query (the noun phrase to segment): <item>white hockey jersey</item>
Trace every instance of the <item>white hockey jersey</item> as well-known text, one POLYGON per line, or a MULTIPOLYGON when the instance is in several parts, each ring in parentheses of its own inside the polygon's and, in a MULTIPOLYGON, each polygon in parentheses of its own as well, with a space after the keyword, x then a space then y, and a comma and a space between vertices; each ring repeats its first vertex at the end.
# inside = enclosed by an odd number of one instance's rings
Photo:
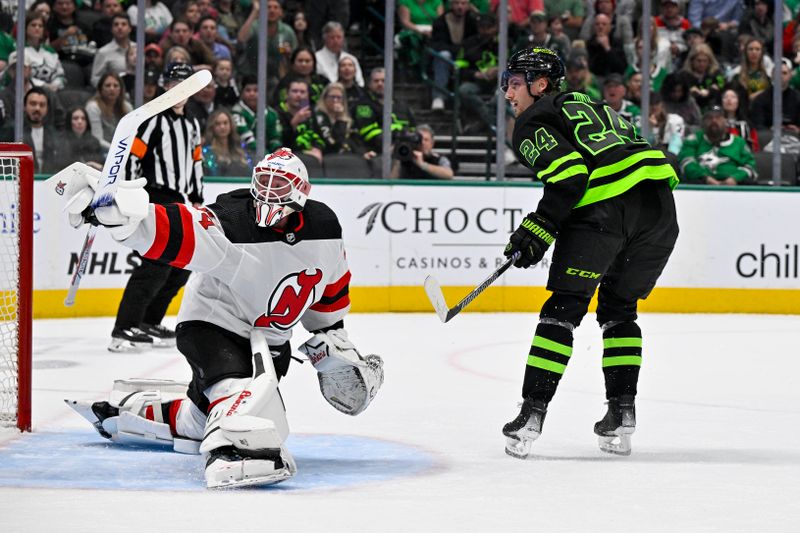
POLYGON ((303 211, 291 214, 285 230, 256 226, 252 198, 247 188, 220 195, 215 204, 198 209, 183 204, 151 205, 149 215, 123 244, 132 247, 148 258, 193 271, 185 290, 177 322, 206 321, 248 339, 252 327, 263 328, 269 345, 278 345, 290 340, 292 327, 299 322, 309 331, 330 327, 343 319, 350 307, 349 292, 350 273, 346 261, 340 225, 334 212, 322 202, 308 200, 303 211))

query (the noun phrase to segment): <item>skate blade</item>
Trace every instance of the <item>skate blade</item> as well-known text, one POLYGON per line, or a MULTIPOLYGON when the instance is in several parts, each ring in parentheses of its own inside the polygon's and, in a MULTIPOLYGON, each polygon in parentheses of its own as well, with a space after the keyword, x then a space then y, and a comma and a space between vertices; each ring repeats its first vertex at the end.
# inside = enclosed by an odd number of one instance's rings
POLYGON ((630 456, 632 451, 631 442, 631 438, 629 433, 623 433, 619 435, 609 436, 600 436, 598 439, 600 450, 606 453, 617 455, 626 456, 630 456))
POLYGON ((240 464, 231 464, 212 471, 206 471, 206 480, 207 488, 212 489, 230 489, 244 487, 252 487, 274 485, 292 477, 296 471, 288 467, 266 474, 256 474, 258 473, 245 474, 243 470, 248 467, 240 464))
POLYGON ((510 456, 515 458, 524 460, 529 457, 531 448, 531 444, 520 441, 515 441, 509 438, 506 443, 505 449, 505 453, 510 456))
POLYGON ((286 480, 293 476, 289 471, 266 476, 238 479, 207 481, 207 489, 222 490, 250 487, 268 486, 276 484, 286 480))
POLYGON ((107 349, 113 353, 137 353, 153 347, 153 343, 137 343, 129 341, 115 339, 112 340, 107 349))
POLYGON ((176 346, 176 338, 166 339, 161 339, 153 337, 152 347, 161 349, 166 348, 172 348, 176 346))
POLYGON ((527 459, 531 454, 531 449, 535 440, 542 434, 524 427, 521 430, 517 431, 515 435, 506 435, 506 453, 512 457, 516 457, 518 459, 527 459))
POLYGON ((112 435, 104 428, 101 421, 97 417, 92 409, 93 402, 82 402, 68 399, 64 399, 65 404, 71 408, 82 417, 92 424, 92 425, 103 438, 112 439, 112 435))

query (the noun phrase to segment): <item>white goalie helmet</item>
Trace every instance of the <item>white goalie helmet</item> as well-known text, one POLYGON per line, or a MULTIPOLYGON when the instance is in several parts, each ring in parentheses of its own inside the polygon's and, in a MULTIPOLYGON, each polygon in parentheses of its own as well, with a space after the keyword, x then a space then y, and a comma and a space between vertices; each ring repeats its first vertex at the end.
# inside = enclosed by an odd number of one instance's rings
POLYGON ((271 227, 294 212, 303 210, 311 188, 306 167, 302 161, 287 148, 281 148, 276 151, 264 157, 253 169, 250 191, 255 200, 256 216, 256 223, 262 227, 271 227))

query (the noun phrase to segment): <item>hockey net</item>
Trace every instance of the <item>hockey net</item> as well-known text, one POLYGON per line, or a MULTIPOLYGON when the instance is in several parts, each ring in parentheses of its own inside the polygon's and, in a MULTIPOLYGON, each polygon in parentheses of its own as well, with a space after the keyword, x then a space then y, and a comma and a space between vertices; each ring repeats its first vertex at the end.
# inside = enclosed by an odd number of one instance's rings
POLYGON ((16 427, 23 431, 30 431, 31 423, 32 289, 33 206, 33 157, 30 148, 21 143, 0 143, 0 259, 0 358, 0 427, 16 427))

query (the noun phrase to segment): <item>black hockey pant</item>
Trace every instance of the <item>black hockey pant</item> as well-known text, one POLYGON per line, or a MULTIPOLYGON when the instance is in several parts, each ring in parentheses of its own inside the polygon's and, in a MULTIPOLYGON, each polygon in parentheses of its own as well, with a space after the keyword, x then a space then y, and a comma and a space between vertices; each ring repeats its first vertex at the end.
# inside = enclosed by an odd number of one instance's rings
POLYGON ((523 397, 531 397, 550 402, 572 354, 573 337, 572 330, 579 325, 586 313, 592 296, 599 285, 597 319, 603 330, 603 368, 607 398, 636 393, 642 353, 641 331, 636 323, 638 300, 647 298, 663 270, 674 247, 678 234, 675 206, 671 190, 664 180, 654 181, 646 180, 622 195, 574 210, 558 237, 549 274, 547 289, 553 293, 543 306, 529 353, 522 390, 523 397))

